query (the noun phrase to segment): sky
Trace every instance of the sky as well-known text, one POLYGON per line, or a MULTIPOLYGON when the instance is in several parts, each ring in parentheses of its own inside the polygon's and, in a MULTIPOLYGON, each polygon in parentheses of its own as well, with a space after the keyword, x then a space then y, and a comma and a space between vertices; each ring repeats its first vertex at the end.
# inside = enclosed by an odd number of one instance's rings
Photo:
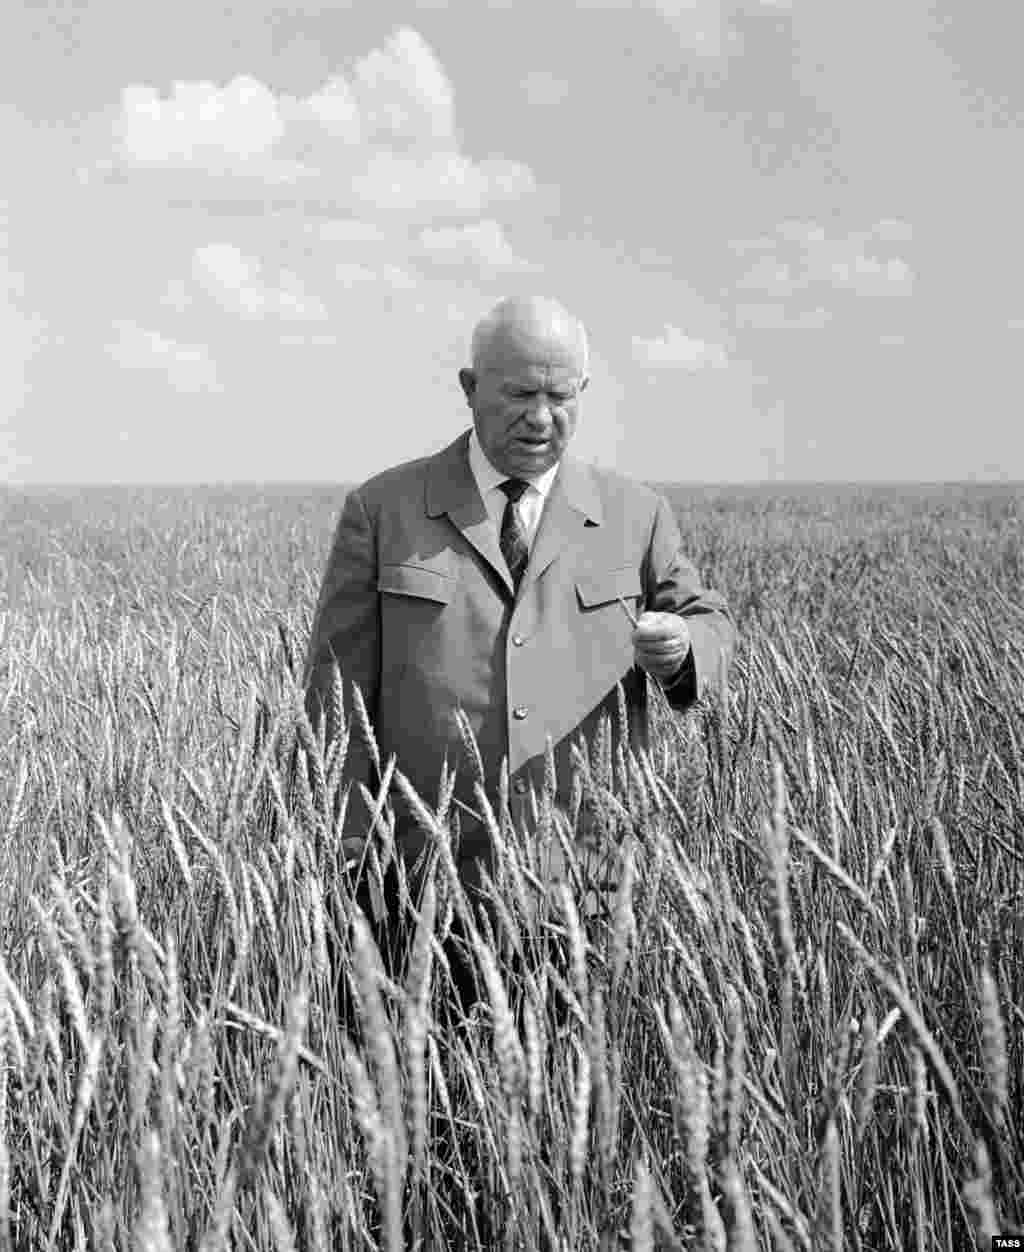
POLYGON ((1024 480, 1024 419, 1018 363, 1024 351, 1024 249, 1021 245, 1024 5, 957 0, 497 0, 235 0, 14 0, 5 10, 0 69, 0 483, 357 482, 395 463, 441 449, 471 422, 458 383, 475 322, 506 294, 531 292, 561 299, 588 327, 592 374, 572 449, 583 458, 651 481, 1024 480))

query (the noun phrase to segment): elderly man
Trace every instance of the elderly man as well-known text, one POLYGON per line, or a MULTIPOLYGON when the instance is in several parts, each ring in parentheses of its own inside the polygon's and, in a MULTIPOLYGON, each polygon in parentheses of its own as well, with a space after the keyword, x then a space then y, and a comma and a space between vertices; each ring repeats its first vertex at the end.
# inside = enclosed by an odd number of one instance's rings
MULTIPOLYGON (((586 335, 581 324, 556 302, 538 297, 503 300, 475 329, 471 365, 458 375, 474 424, 441 452, 383 472, 347 494, 322 584, 305 671, 307 706, 315 726, 322 716, 336 656, 346 684, 360 685, 385 761, 389 753, 422 795, 434 800, 444 759, 459 770, 455 795, 461 807, 460 873, 470 887, 490 855, 486 830, 465 813, 476 805, 453 712, 463 709, 477 737, 489 790, 497 785, 503 758, 507 758, 514 818, 522 820, 531 780, 540 792, 547 736, 554 742, 559 802, 569 804, 569 745, 576 733, 592 734, 602 713, 613 713, 621 679, 634 733, 642 736, 647 674, 660 681, 673 708, 685 710, 731 656, 735 631, 722 596, 702 588, 696 569, 680 552, 680 535, 668 503, 656 493, 613 472, 591 468, 568 455, 588 380, 586 335), (640 617, 633 628, 620 600, 640 617)), ((410 863, 425 839, 398 800, 396 846, 410 863)), ((352 795, 346 823, 350 839, 364 836, 370 819, 357 795, 352 795)), ((353 747, 352 774, 375 789, 367 756, 353 747)))

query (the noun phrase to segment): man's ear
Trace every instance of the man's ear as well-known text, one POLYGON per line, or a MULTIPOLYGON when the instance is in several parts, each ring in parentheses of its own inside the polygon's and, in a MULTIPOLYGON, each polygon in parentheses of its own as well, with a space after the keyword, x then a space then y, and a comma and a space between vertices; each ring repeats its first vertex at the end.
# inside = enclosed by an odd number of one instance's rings
POLYGON ((459 370, 459 381, 467 402, 471 402, 476 390, 477 382, 476 376, 473 370, 469 368, 463 368, 459 370))

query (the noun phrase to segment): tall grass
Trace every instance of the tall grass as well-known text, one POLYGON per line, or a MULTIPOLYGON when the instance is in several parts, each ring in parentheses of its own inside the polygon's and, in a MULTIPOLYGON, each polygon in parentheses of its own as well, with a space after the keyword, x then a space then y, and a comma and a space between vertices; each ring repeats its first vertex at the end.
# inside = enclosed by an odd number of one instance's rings
MULTIPOLYGON (((1024 579, 1019 502, 1012 492, 945 496, 680 494, 675 499, 688 548, 739 615, 742 642, 729 684, 681 719, 655 704, 650 754, 626 752, 614 723, 576 760, 578 805, 566 817, 553 809, 550 785, 536 797, 536 831, 515 828, 503 793, 486 797, 499 847, 493 924, 471 917, 449 856, 451 778, 419 802, 433 857, 406 966, 389 979, 340 871, 333 803, 345 741, 324 751, 303 726, 295 679, 338 498, 213 492, 6 496, 0 626, 0 926, 0 1247, 179 1248, 613 1247, 966 1249, 1024 1222, 1021 1140, 1024 1002, 1024 579), (623 857, 622 885, 606 919, 584 918, 582 881, 557 892, 539 890, 535 872, 544 840, 570 840, 583 814, 596 814, 623 857), (453 1003, 443 939, 464 918, 484 1000, 465 1022, 453 1003), (286 765, 297 743, 311 762, 312 786, 291 787, 286 765)), ((393 857, 391 808, 384 797, 364 872, 375 880, 393 857)), ((346 709, 350 736, 368 733, 346 709)))

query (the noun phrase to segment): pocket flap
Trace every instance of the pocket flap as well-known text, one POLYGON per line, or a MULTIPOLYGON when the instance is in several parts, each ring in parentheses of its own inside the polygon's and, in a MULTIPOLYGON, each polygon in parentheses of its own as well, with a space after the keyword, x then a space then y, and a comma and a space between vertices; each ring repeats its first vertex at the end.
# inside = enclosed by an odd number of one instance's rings
POLYGON ((579 575, 576 580, 576 589, 583 607, 592 607, 615 601, 620 597, 628 602, 643 595, 638 570, 633 566, 624 566, 615 569, 593 570, 579 575))
POLYGON ((455 586, 455 579, 439 571, 422 566, 403 564, 390 564, 381 566, 377 584, 379 592, 403 595, 430 600, 443 604, 451 601, 455 586))

